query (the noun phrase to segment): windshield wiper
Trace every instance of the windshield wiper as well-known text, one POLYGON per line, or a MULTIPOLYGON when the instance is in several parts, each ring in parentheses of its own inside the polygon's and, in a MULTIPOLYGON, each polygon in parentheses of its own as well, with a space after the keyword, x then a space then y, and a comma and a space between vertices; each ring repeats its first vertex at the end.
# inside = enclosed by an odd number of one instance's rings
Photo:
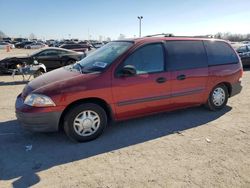
POLYGON ((84 67, 78 62, 74 65, 78 65, 79 66, 79 70, 82 75, 83 73, 83 71, 82 71, 84 67))

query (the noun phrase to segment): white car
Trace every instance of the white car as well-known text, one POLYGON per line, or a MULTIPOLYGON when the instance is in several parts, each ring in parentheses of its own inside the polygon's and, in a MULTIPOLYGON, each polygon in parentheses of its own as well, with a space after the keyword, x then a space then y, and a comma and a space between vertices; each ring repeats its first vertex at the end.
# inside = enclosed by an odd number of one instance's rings
POLYGON ((25 49, 37 49, 45 47, 46 47, 48 46, 40 42, 36 42, 36 43, 29 44, 24 46, 25 49))
POLYGON ((12 44, 5 42, 0 42, 0 49, 6 49, 7 45, 8 46, 12 49, 16 47, 12 44))

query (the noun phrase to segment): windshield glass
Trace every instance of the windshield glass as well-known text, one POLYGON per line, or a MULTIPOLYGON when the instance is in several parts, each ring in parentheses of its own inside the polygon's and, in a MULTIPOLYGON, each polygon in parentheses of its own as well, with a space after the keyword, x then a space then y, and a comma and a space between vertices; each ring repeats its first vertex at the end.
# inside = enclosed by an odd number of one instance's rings
POLYGON ((82 69, 81 72, 100 72, 104 70, 117 58, 122 54, 130 47, 134 44, 131 42, 120 42, 116 41, 118 42, 111 42, 107 44, 95 51, 91 53, 85 58, 73 65, 73 69, 74 68, 78 69, 79 67, 82 69))

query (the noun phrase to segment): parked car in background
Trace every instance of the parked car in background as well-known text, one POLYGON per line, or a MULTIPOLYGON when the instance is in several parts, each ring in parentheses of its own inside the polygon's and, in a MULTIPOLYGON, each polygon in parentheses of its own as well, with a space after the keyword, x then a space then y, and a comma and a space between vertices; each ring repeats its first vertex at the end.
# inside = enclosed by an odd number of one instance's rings
POLYGON ((249 66, 250 64, 250 45, 244 45, 240 47, 236 50, 241 58, 241 59, 243 66, 249 66))
POLYGON ((33 131, 57 131, 62 127, 70 138, 81 142, 95 139, 102 133, 109 122, 113 120, 118 121, 147 115, 205 104, 208 109, 213 111, 222 110, 226 105, 229 98, 241 92, 241 80, 243 72, 241 61, 232 47, 226 41, 192 38, 168 37, 146 37, 140 39, 116 41, 110 42, 101 48, 92 53, 81 61, 45 74, 28 83, 16 100, 16 116, 22 126, 33 131))
POLYGON ((85 54, 83 53, 73 51, 59 48, 46 48, 35 52, 30 55, 29 55, 22 57, 12 57, 6 58, 0 61, 0 72, 3 73, 12 73, 18 64, 23 64, 24 62, 27 64, 32 64, 35 60, 45 65, 47 70, 48 71, 67 65, 75 63, 75 62, 80 60, 85 57, 85 54))
POLYGON ((242 41, 243 44, 250 44, 250 41, 242 41))
POLYGON ((13 41, 17 42, 16 43, 20 42, 24 42, 29 40, 25 38, 14 38, 13 41))
POLYGON ((48 47, 46 44, 39 42, 33 42, 33 43, 25 45, 24 48, 27 49, 37 49, 41 48, 48 47))
POLYGON ((14 46, 16 45, 5 42, 0 42, 0 49, 6 49, 6 47, 10 47, 12 49, 16 47, 14 46))
POLYGON ((89 45, 83 44, 64 44, 59 47, 61 48, 68 49, 79 52, 86 52, 91 50, 91 47, 89 45))
POLYGON ((92 46, 97 49, 103 46, 104 44, 101 42, 94 42, 90 44, 92 45, 92 46))
POLYGON ((19 42, 15 44, 15 47, 18 48, 24 48, 25 46, 33 43, 32 41, 25 41, 23 42, 19 42))

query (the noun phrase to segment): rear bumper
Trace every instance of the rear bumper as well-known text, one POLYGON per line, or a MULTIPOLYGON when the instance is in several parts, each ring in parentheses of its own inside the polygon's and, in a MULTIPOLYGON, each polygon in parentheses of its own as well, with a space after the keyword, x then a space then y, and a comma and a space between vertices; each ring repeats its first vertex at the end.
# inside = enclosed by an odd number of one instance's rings
POLYGON ((233 84, 232 85, 232 89, 230 97, 232 97, 240 93, 242 89, 241 81, 238 82, 233 84))

